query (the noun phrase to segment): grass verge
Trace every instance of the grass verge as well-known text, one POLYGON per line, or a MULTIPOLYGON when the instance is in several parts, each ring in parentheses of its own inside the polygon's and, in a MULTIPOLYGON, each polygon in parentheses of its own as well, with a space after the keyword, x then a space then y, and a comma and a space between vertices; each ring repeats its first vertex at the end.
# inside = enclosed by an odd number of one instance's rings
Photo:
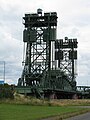
POLYGON ((83 113, 89 111, 89 109, 84 108, 86 109, 81 108, 65 106, 35 106, 27 105, 11 104, 0 104, 0 120, 41 120, 43 118, 53 117, 52 116, 56 119, 53 120, 57 119, 58 120, 68 117, 72 115, 75 115, 76 113, 81 114, 83 111, 83 113))
MULTIPOLYGON (((89 106, 90 104, 90 100, 84 100, 86 99, 82 100, 46 100, 27 97, 26 97, 22 95, 16 94, 15 97, 16 98, 12 100, 8 99, 4 100, 0 100, 0 120, 39 120, 45 118, 52 117, 52 120, 61 120, 65 118, 66 118, 80 114, 85 113, 90 111, 90 109, 77 107, 75 106, 89 106)), ((51 120, 51 118, 49 119, 51 120)))

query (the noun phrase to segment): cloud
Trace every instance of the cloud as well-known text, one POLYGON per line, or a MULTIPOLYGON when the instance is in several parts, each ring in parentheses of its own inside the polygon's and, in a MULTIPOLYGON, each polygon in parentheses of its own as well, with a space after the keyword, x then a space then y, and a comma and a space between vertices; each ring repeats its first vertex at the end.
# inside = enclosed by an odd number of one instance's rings
POLYGON ((8 80, 7 78, 5 81, 5 83, 11 84, 9 85, 14 84, 14 80, 11 78, 10 80, 10 76, 8 80))
POLYGON ((58 16, 57 39, 63 38, 66 36, 70 38, 77 38, 78 40, 78 62, 77 66, 78 70, 78 76, 77 81, 78 83, 79 84, 81 83, 79 82, 82 78, 83 75, 83 82, 82 84, 86 84, 86 79, 84 79, 86 76, 88 80, 88 84, 90 85, 89 78, 90 64, 89 66, 90 58, 89 56, 90 52, 90 46, 89 48, 90 43, 89 39, 90 39, 90 0, 62 0, 64 1, 58 0, 24 0, 26 1, 18 0, 14 0, 16 1, 10 0, 0 0, 0 42, 1 40, 0 47, 0 61, 5 61, 6 63, 6 81, 10 83, 17 83, 17 80, 20 76, 22 71, 22 67, 21 65, 23 53, 21 52, 23 51, 22 32, 24 27, 22 23, 22 18, 26 12, 27 13, 28 12, 33 13, 31 12, 36 13, 38 8, 42 8, 44 12, 52 12, 56 11, 58 16))

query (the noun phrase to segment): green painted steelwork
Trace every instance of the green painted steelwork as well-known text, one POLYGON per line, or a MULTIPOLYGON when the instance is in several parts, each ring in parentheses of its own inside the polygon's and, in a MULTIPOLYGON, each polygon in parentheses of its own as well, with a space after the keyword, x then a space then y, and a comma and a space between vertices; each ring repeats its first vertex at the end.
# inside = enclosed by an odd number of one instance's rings
POLYGON ((24 23, 23 23, 25 27, 24 29, 23 36, 23 41, 26 47, 25 50, 25 57, 23 61, 24 65, 23 71, 21 77, 18 81, 18 88, 17 86, 16 90, 21 93, 31 94, 35 94, 40 97, 44 94, 47 96, 51 95, 49 94, 55 94, 53 93, 55 90, 56 94, 58 94, 64 92, 71 93, 75 94, 76 88, 75 73, 74 71, 75 61, 77 58, 77 51, 75 50, 77 47, 77 40, 75 39, 68 39, 66 36, 65 40, 57 40, 56 36, 57 30, 57 13, 55 12, 46 13, 42 14, 42 10, 38 8, 37 13, 33 14, 25 14, 24 18, 23 16, 24 23))

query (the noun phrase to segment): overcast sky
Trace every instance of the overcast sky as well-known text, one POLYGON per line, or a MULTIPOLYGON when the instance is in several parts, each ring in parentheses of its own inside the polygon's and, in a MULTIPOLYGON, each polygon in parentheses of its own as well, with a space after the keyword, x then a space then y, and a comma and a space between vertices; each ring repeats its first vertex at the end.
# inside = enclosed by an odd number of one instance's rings
MULTIPOLYGON (((57 12, 58 17, 58 21, 57 36, 58 39, 66 37, 66 36, 70 38, 77 38, 78 40, 78 52, 77 71, 78 75, 76 81, 77 81, 77 85, 89 85, 90 87, 90 0, 0 0, 0 61, 5 61, 6 65, 5 63, 6 69, 5 68, 6 74, 6 82, 8 82, 10 84, 17 84, 17 81, 20 76, 21 76, 22 70, 23 51, 23 47, 22 32, 24 28, 23 24, 22 23, 22 17, 23 17, 25 13, 36 13, 38 8, 40 8, 44 11, 42 12, 57 12)), ((3 63, 0 62, 0 67, 3 63)), ((0 69, 1 72, 2 66, 0 69)))

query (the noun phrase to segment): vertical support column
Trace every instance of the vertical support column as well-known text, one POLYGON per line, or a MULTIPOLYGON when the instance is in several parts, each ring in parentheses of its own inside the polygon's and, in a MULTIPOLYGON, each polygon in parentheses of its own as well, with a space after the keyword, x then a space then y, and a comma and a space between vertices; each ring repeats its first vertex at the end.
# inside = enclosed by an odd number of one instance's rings
POLYGON ((29 75, 31 72, 31 45, 33 44, 29 43, 29 56, 28 60, 29 66, 29 75))
POLYGON ((72 43, 72 81, 75 81, 74 74, 74 47, 72 43))

